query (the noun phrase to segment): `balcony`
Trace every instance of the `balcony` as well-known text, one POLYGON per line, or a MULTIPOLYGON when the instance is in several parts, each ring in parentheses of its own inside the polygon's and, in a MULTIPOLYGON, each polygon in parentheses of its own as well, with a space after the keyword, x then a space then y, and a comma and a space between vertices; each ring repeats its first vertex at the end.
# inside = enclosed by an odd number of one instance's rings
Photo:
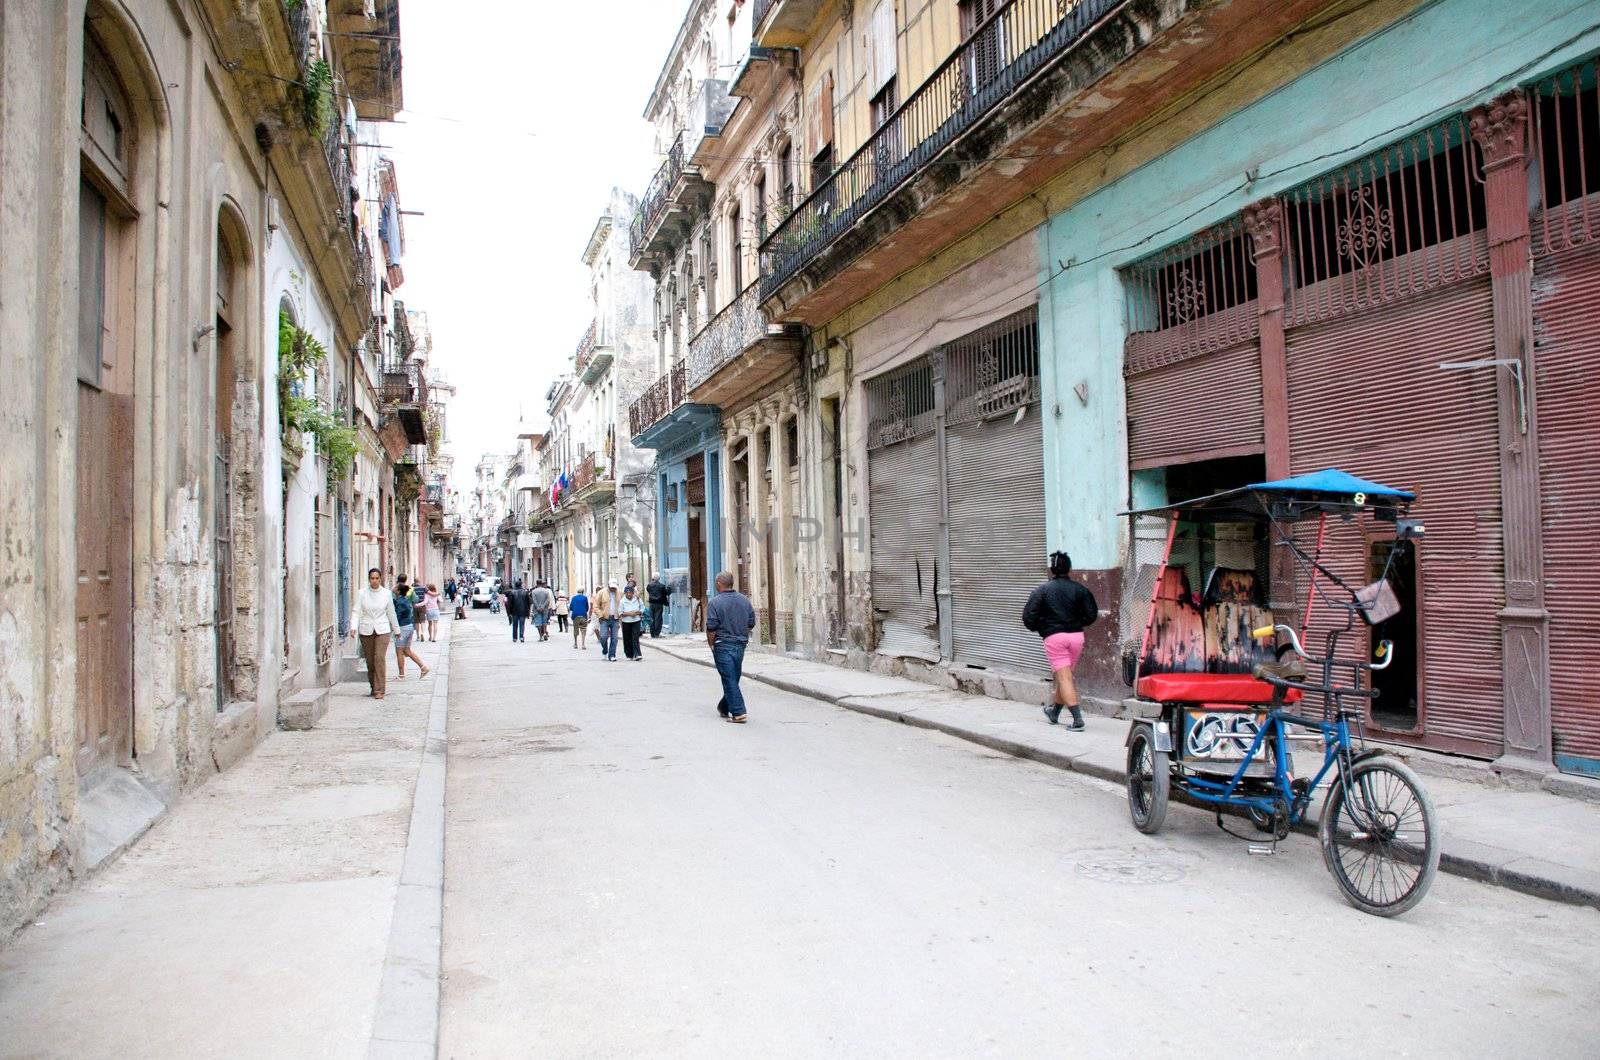
MULTIPOLYGON (((399 0, 328 0, 329 28, 341 38, 341 53, 346 89, 353 99, 358 115, 365 120, 390 121, 402 107, 399 0)), ((302 2, 299 7, 310 6, 302 2)))
POLYGON ((428 441, 426 408, 428 404, 428 386, 421 362, 412 360, 396 362, 386 362, 382 368, 379 395, 384 412, 394 417, 403 429, 406 442, 415 445, 423 445, 428 441))
POLYGON ((1148 4, 1131 0, 1006 0, 869 138, 776 227, 761 245, 761 300, 769 316, 818 326, 883 282, 879 278, 900 275, 1022 201, 1059 175, 1303 22, 1320 7, 1314 0, 1243 0, 1223 5, 1187 0, 1148 4))
POLYGON ((758 285, 752 284, 717 315, 690 341, 687 362, 688 398, 694 402, 722 407, 743 395, 752 393, 794 368, 802 349, 802 339, 779 328, 775 335, 769 328, 766 316, 760 309, 758 285))
POLYGON ((688 401, 687 382, 687 363, 679 360, 671 370, 648 388, 629 408, 629 427, 632 444, 643 448, 669 450, 714 430, 720 415, 715 407, 688 401))
POLYGON ((574 502, 595 503, 615 494, 615 470, 605 453, 589 453, 581 462, 569 485, 568 494, 563 496, 563 505, 569 495, 574 502))
POLYGON ((801 47, 810 42, 808 31, 819 13, 831 0, 755 0, 752 18, 753 34, 756 44, 765 47, 801 47))
POLYGON ((714 160, 708 157, 720 142, 721 134, 737 101, 730 96, 728 81, 709 78, 702 82, 690 106, 688 121, 683 135, 686 164, 696 168, 714 160))
POLYGON ((575 355, 575 373, 579 380, 586 384, 591 384, 600 378, 613 362, 613 351, 609 343, 603 344, 598 341, 599 335, 598 322, 592 322, 578 346, 575 355))
MULTIPOLYGON (((649 184, 630 225, 630 266, 635 269, 649 269, 671 257, 675 246, 683 240, 696 217, 709 208, 713 189, 702 177, 698 168, 688 164, 686 153, 687 133, 680 133, 669 150, 667 157, 649 184)), ((694 137, 696 145, 704 136, 700 134, 694 137)))

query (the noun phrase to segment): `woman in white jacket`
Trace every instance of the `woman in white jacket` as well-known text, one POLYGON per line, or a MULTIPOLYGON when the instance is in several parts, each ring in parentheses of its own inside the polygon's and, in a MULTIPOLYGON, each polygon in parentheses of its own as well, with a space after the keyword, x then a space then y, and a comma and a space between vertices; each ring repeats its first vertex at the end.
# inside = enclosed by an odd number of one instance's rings
POLYGON ((381 569, 373 568, 368 571, 368 586, 357 594, 349 627, 352 634, 358 634, 366 666, 371 697, 380 700, 385 698, 388 648, 391 638, 400 628, 392 592, 383 585, 381 569))

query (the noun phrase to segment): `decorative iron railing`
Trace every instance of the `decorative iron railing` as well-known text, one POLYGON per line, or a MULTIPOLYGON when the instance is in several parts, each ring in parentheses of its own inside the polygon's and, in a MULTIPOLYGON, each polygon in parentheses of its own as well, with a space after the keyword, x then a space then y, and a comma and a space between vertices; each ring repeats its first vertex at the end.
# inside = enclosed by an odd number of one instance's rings
POLYGON ((684 168, 683 136, 681 132, 669 150, 666 158, 648 185, 630 225, 630 244, 635 255, 639 252, 667 209, 674 187, 684 168))
POLYGON ((591 322, 585 334, 578 344, 575 354, 575 372, 578 376, 582 376, 593 357, 596 343, 597 327, 595 322, 591 322))
POLYGON ((313 41, 313 30, 311 4, 304 2, 292 5, 284 5, 295 53, 299 63, 302 73, 306 73, 318 57, 314 54, 313 41))
POLYGON ((415 361, 399 362, 386 362, 383 366, 379 395, 382 402, 389 405, 427 404, 428 388, 421 362, 415 361))
POLYGON ((1030 77, 1077 44, 1096 23, 1127 0, 1008 0, 943 62, 855 152, 813 190, 761 245, 761 297, 769 296, 855 222, 928 165, 956 139, 973 128, 1030 77))
POLYGON ((766 333, 766 318, 759 308, 759 286, 751 283, 743 292, 717 314, 690 342, 687 360, 687 387, 694 389, 761 339, 766 333))
POLYGON ((684 401, 687 390, 686 381, 686 361, 679 360, 668 373, 655 381, 629 408, 630 435, 635 437, 664 418, 684 401))
POLYGON ((760 26, 769 10, 772 6, 775 0, 755 0, 753 7, 752 20, 751 24, 753 31, 760 26))

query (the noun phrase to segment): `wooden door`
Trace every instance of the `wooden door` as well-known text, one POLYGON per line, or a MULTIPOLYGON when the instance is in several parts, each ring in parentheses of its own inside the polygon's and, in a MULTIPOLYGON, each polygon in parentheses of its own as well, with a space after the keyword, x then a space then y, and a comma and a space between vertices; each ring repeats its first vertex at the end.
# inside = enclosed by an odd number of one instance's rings
POLYGON ((76 688, 78 767, 80 776, 127 759, 131 726, 131 443, 128 420, 127 368, 114 323, 127 286, 119 282, 121 242, 105 196, 86 181, 80 191, 80 298, 77 405, 76 562, 75 622, 77 655, 76 688))

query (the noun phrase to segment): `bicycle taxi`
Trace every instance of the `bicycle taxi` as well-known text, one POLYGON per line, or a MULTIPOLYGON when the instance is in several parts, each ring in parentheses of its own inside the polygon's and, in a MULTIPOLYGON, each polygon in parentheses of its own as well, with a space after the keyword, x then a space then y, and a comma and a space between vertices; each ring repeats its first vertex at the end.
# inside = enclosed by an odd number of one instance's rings
POLYGON ((1380 640, 1369 659, 1341 656, 1341 647, 1365 655, 1365 633, 1355 623, 1379 623, 1399 609, 1387 577, 1397 551, 1392 548, 1376 580, 1351 586, 1324 563, 1323 549, 1330 520, 1364 520, 1375 537, 1414 542, 1422 538, 1423 526, 1407 516, 1415 495, 1331 469, 1125 514, 1165 520, 1165 547, 1154 575, 1150 607, 1129 677, 1142 706, 1127 739, 1128 802, 1134 826, 1151 835, 1161 829, 1173 789, 1190 802, 1216 809, 1218 827, 1241 839, 1224 824, 1223 811, 1244 815, 1267 837, 1252 844, 1252 852, 1269 853, 1306 817, 1319 784, 1333 775, 1317 829, 1325 863, 1347 900, 1358 909, 1379 916, 1397 916, 1423 899, 1436 873, 1441 853, 1433 804, 1413 771, 1395 757, 1363 747, 1365 704, 1376 697, 1371 675, 1394 662, 1393 644, 1380 640), (1225 527, 1235 539, 1255 540, 1266 560, 1248 566, 1211 568, 1201 594, 1192 593, 1184 563, 1174 563, 1174 547, 1225 527), (1273 614, 1264 603, 1275 596, 1297 599, 1293 589, 1269 593, 1273 570, 1298 582, 1297 622, 1273 614), (1321 750, 1321 767, 1310 777, 1295 774, 1293 748, 1321 750), (1305 644, 1315 610, 1322 635, 1320 650, 1305 644))

